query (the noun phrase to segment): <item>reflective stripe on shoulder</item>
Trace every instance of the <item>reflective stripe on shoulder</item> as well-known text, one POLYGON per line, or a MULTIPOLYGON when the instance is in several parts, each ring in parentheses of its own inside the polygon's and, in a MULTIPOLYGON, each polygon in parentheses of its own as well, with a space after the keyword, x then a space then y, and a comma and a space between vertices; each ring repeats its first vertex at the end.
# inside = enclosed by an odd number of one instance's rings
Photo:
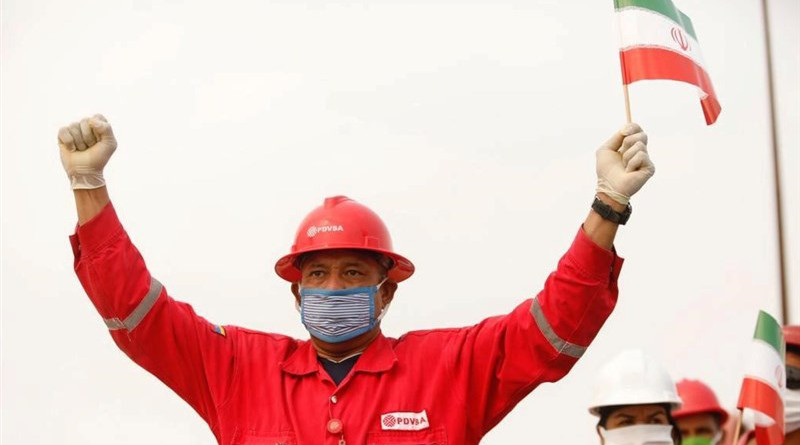
POLYGON ((146 295, 134 310, 123 321, 118 318, 103 319, 109 330, 119 330, 123 329, 131 331, 140 323, 154 305, 162 291, 162 284, 156 279, 151 277, 150 287, 146 295))
POLYGON ((575 358, 579 358, 584 354, 586 347, 581 346, 565 341, 557 335, 543 313, 537 296, 533 301, 531 308, 531 313, 535 321, 541 332, 558 353, 567 355, 575 358))

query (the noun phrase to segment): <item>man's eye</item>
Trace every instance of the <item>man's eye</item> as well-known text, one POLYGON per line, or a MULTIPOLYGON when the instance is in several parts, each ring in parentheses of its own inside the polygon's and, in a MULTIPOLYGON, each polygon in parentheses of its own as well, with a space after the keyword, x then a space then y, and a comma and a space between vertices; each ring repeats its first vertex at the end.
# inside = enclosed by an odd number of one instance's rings
POLYGON ((320 270, 313 270, 315 271, 310 271, 308 275, 311 277, 313 277, 317 278, 323 276, 324 272, 320 270))
POLYGON ((350 269, 350 270, 345 271, 346 275, 353 277, 356 276, 360 276, 364 274, 357 270, 350 269))

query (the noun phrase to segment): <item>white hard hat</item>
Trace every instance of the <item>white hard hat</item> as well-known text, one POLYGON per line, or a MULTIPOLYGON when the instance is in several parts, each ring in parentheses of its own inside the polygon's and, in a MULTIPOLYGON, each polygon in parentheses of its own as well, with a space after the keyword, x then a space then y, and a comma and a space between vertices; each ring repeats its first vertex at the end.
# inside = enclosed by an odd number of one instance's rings
POLYGON ((669 403, 674 411, 681 406, 681 400, 678 395, 675 384, 665 369, 656 361, 640 350, 627 350, 620 353, 602 367, 597 377, 592 402, 589 409, 590 413, 599 416, 599 408, 609 406, 669 403))

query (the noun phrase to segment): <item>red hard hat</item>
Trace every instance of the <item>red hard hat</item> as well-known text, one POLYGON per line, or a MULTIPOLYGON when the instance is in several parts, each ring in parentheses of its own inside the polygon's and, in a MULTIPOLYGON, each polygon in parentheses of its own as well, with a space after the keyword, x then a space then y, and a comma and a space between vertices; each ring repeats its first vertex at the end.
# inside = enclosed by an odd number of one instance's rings
POLYGON ((290 253, 279 259, 274 268, 280 277, 291 282, 300 282, 301 272, 296 266, 296 260, 299 255, 310 252, 335 249, 356 249, 377 252, 393 260, 393 264, 388 273, 388 279, 394 282, 399 282, 411 277, 415 268, 409 260, 393 251, 391 238, 385 225, 378 215, 364 205, 344 196, 333 196, 325 199, 323 204, 310 212, 299 226, 290 253))
POLYGON ((786 345, 793 345, 800 348, 800 325, 787 325, 782 328, 784 338, 786 345))
POLYGON ((681 408, 671 413, 673 418, 677 419, 691 415, 707 413, 716 414, 720 415, 720 425, 724 424, 730 415, 721 407, 715 394, 710 387, 698 380, 684 379, 677 383, 678 394, 684 403, 681 408))

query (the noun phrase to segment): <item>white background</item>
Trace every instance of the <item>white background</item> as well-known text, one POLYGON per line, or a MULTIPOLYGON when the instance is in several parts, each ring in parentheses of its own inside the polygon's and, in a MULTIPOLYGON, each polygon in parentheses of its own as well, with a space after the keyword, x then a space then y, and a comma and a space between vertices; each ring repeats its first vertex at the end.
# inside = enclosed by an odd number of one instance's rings
MULTIPOLYGON (((211 433, 189 406, 118 351, 74 275, 68 237, 75 223, 74 202, 55 145, 57 128, 89 114, 105 113, 121 143, 106 172, 110 192, 122 220, 153 271, 175 297, 189 302, 212 321, 305 337, 286 283, 272 273, 272 264, 290 247, 296 224, 327 195, 346 194, 376 209, 392 230, 396 248, 415 262, 418 273, 402 285, 383 326, 391 337, 413 329, 467 325, 508 310, 536 293, 584 219, 594 191, 594 149, 624 122, 612 1, 424 1, 250 2, 5 0, 2 9, 2 444, 214 443, 211 433)), ((594 421, 586 411, 597 367, 623 347, 644 347, 662 361, 675 378, 698 377, 712 384, 727 407, 735 404, 744 355, 759 307, 779 316, 776 238, 761 10, 756 0, 681 0, 679 6, 692 18, 723 109, 717 125, 706 127, 694 87, 670 82, 644 82, 631 87, 633 116, 648 132, 657 174, 634 200, 633 218, 620 232, 616 246, 626 259, 618 306, 582 360, 563 381, 536 389, 482 443, 596 443, 594 421)), ((800 323, 800 158, 800 2, 772 0, 772 11, 792 322, 800 323)))

